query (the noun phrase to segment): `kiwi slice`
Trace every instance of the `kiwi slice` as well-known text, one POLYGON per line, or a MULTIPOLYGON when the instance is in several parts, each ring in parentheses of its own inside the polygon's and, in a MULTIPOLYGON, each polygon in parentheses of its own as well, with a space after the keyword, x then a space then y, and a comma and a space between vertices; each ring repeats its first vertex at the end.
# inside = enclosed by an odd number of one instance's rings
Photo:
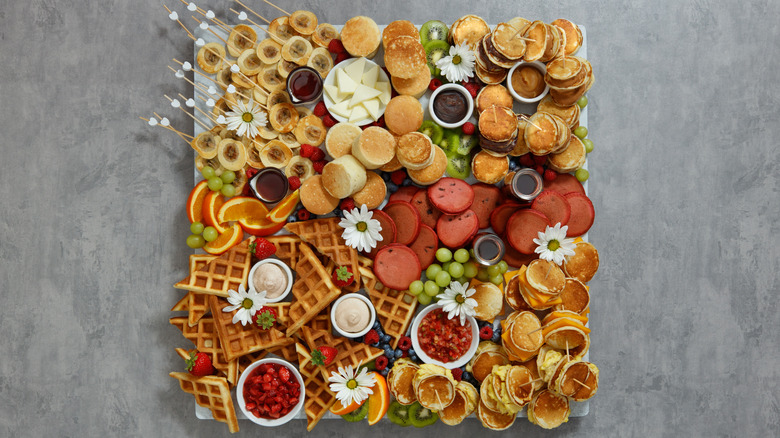
POLYGON ((431 120, 424 120, 419 130, 419 131, 429 137, 433 143, 438 145, 441 141, 444 133, 443 128, 431 120))
POLYGON ((437 40, 446 42, 448 37, 449 29, 447 25, 441 21, 437 20, 430 20, 422 25, 420 32, 421 42, 424 44, 431 41, 437 40))
POLYGON ((465 135, 460 138, 460 143, 455 152, 459 155, 468 155, 472 150, 475 147, 479 144, 479 140, 477 135, 465 135))
POLYGON ((409 415, 409 407, 401 404, 397 401, 394 400, 390 405, 387 412, 387 416, 389 420, 395 424, 399 425, 404 427, 409 426, 410 422, 409 415))
POLYGON ((458 149, 461 141, 460 135, 457 131, 450 129, 445 129, 444 131, 442 140, 437 144, 444 150, 445 154, 449 157, 456 155, 458 149))
POLYGON ((368 403, 364 402, 358 409, 349 413, 340 416, 345 420, 349 422, 357 422, 363 420, 367 416, 368 410, 368 403))
POLYGON ((437 40, 433 40, 423 45, 426 53, 427 63, 432 73, 437 76, 441 74, 441 72, 436 66, 436 62, 449 54, 450 45, 445 41, 437 40))
POLYGON ((448 157, 448 164, 446 169, 446 173, 452 177, 465 180, 471 174, 470 167, 470 161, 471 157, 468 155, 459 155, 455 154, 448 157))
POLYGON ((435 423, 438 419, 438 414, 427 408, 422 407, 419 402, 415 402, 414 404, 410 405, 408 411, 410 423, 416 427, 424 427, 435 423))

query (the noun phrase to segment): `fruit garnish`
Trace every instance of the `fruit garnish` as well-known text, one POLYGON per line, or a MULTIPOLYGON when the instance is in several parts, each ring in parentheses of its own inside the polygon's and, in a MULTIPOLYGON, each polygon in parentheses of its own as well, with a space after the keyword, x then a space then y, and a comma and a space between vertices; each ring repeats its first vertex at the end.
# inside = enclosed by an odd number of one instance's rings
POLYGON ((376 381, 375 385, 371 388, 373 392, 369 396, 367 401, 368 407, 368 419, 369 425, 373 425, 380 421, 385 416, 390 404, 390 398, 389 391, 386 380, 381 374, 374 372, 373 374, 376 381))
POLYGON ((297 211, 297 218, 300 220, 305 221, 310 219, 311 218, 311 214, 307 209, 303 208, 297 211))
POLYGON ((340 202, 339 207, 342 211, 350 211, 355 208, 355 204, 353 199, 351 198, 345 198, 340 202))
POLYGON ((394 184, 399 185, 401 185, 405 179, 406 179, 407 175, 405 171, 403 169, 392 172, 391 176, 391 180, 394 184))
POLYGON ((246 233, 257 236, 266 236, 274 234, 283 228, 285 222, 276 223, 267 219, 262 219, 257 221, 245 219, 239 219, 238 222, 246 233))
POLYGON ((434 91, 442 85, 442 81, 438 78, 433 78, 430 82, 428 88, 429 90, 434 91))
POLYGON ((319 174, 321 174, 324 168, 324 166, 328 163, 324 160, 319 160, 321 161, 314 161, 312 165, 314 170, 319 174))
POLYGON ((264 306, 258 310, 254 316, 254 322, 260 329, 267 330, 272 328, 277 320, 277 315, 276 310, 268 306, 264 306))
POLYGON ((187 216, 191 223, 201 221, 203 217, 203 202, 206 196, 210 191, 207 185, 208 183, 205 179, 197 184, 195 186, 190 193, 187 200, 187 216))
POLYGON ((479 332, 479 335, 480 339, 484 340, 488 340, 492 338, 493 334, 493 330, 491 326, 487 325, 487 326, 482 327, 479 332))
POLYGON ((278 223, 282 223, 286 222, 287 218, 294 210, 300 199, 300 193, 298 189, 289 194, 281 201, 274 208, 267 216, 270 221, 278 223))
MULTIPOLYGON (((359 405, 358 408, 348 413, 341 416, 345 421, 352 422, 356 422, 360 421, 364 419, 368 413, 369 408, 368 403, 364 401, 364 402, 359 405)), ((336 405, 340 405, 341 403, 336 402, 336 405)))
POLYGON ((409 422, 417 428, 424 427, 435 423, 438 419, 438 414, 422 406, 418 401, 409 406, 409 422))
POLYGON ((203 203, 203 211, 202 209, 203 216, 202 221, 205 225, 214 227, 221 233, 227 230, 226 226, 220 223, 217 217, 220 209, 225 202, 224 196, 219 192, 209 192, 205 197, 203 203))
POLYGON ((262 260, 271 256, 276 253, 276 248, 271 242, 266 239, 262 238, 258 238, 249 245, 249 250, 252 255, 257 259, 262 260))
POLYGON ((398 344, 398 348, 404 351, 408 351, 412 346, 412 342, 410 337, 408 336, 403 336, 399 339, 398 344))
POLYGON ((462 127, 463 134, 468 135, 473 135, 475 131, 475 126, 474 124, 470 122, 466 122, 462 127))
POLYGON ((296 176, 292 176, 288 178, 288 184, 291 190, 296 190, 300 188, 301 184, 300 178, 296 176))
POLYGON ((334 117, 329 114, 326 114, 322 119, 324 125, 329 128, 334 126, 337 122, 337 121, 334 117))
POLYGON ((345 53, 345 48, 341 40, 334 38, 329 42, 328 46, 328 50, 330 53, 337 54, 337 55, 345 53))
POLYGON ((557 177, 557 173, 550 169, 545 170, 545 171, 543 176, 545 181, 552 181, 556 179, 557 177))
POLYGON ((347 52, 343 52, 338 54, 334 62, 334 64, 338 64, 341 62, 350 58, 350 56, 347 52))
POLYGON ((325 153, 321 148, 315 147, 312 152, 310 159, 314 162, 322 160, 325 158, 325 153))
POLYGON ((520 164, 524 166, 525 167, 533 167, 535 163, 532 154, 528 153, 519 157, 520 164))
POLYGON ((374 329, 370 329, 364 336, 364 343, 370 345, 378 344, 380 341, 379 335, 377 331, 374 329))
POLYGON ((312 113, 318 117, 321 117, 328 113, 324 102, 325 101, 319 101, 315 106, 312 113))
POLYGON ((300 147, 299 151, 299 155, 304 158, 310 158, 312 154, 314 151, 314 147, 309 144, 302 144, 300 147))
POLYGON ((330 407, 330 412, 336 415, 342 416, 351 413, 355 411, 362 406, 366 402, 359 402, 353 401, 351 404, 345 407, 340 403, 335 403, 330 407))
POLYGON ((339 351, 335 348, 330 346, 322 346, 312 351, 311 356, 311 362, 316 365, 328 365, 333 362, 337 355, 339 351))
POLYGON ((547 156, 545 155, 540 156, 532 155, 531 156, 536 166, 542 166, 546 164, 547 160, 547 156))
POLYGON ((462 380, 462 376, 463 370, 462 368, 455 368, 451 370, 452 374, 455 379, 455 380, 460 381, 462 380))
POLYGON ((190 354, 190 358, 185 360, 186 368, 192 375, 199 376, 205 376, 214 374, 215 371, 213 367, 211 358, 208 354, 200 352, 192 351, 190 354))
POLYGON ((243 219, 258 220, 266 218, 268 211, 266 206, 256 198, 247 196, 239 196, 224 202, 217 213, 216 220, 220 223, 224 223, 243 219))
POLYGON ((377 371, 381 371, 385 369, 388 366, 389 362, 388 358, 384 355, 381 355, 375 359, 375 367, 377 371))
POLYGON ((243 232, 241 226, 236 223, 220 234, 214 241, 206 243, 202 248, 208 253, 214 255, 221 255, 237 244, 240 243, 243 237, 243 232))
POLYGON ((354 276, 352 272, 350 267, 344 266, 340 266, 333 270, 332 279, 335 286, 342 288, 348 286, 354 282, 354 276))

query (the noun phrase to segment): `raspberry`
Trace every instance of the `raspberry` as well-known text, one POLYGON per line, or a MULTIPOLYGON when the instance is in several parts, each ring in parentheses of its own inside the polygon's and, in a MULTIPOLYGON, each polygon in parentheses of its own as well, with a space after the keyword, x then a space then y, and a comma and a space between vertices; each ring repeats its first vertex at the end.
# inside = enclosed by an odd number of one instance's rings
POLYGON ((534 165, 534 161, 532 156, 530 153, 526 153, 528 154, 523 155, 519 158, 520 164, 521 164, 526 167, 533 167, 534 165))
POLYGON ((490 339, 493 335, 493 331, 492 326, 488 325, 479 330, 479 335, 480 339, 485 340, 486 340, 490 339))
POLYGON ((317 173, 321 174, 323 170, 324 166, 328 163, 324 160, 319 160, 321 161, 317 161, 313 162, 313 168, 317 173))
POLYGON ((354 209, 355 208, 355 204, 353 199, 351 198, 344 198, 340 203, 339 208, 343 211, 350 211, 354 209))
POLYGON ((343 53, 338 53, 334 62, 334 65, 341 63, 341 62, 350 58, 350 55, 346 52, 341 52, 343 53))
POLYGON ((310 158, 313 161, 320 161, 324 159, 325 158, 325 154, 323 150, 319 148, 314 148, 310 158))
POLYGON ((472 98, 476 98, 479 90, 479 86, 478 85, 469 83, 464 86, 469 92, 472 97, 472 98))
POLYGON ((405 171, 403 170, 398 170, 391 173, 391 180, 394 184, 399 185, 401 185, 407 176, 405 171))
POLYGON ((328 46, 328 51, 331 53, 336 54, 340 54, 345 53, 345 48, 341 40, 333 38, 329 43, 328 46))
POLYGON ((534 155, 532 157, 534 161, 535 165, 542 166, 547 162, 547 156, 545 155, 538 156, 534 155))
POLYGON ((310 220, 311 214, 309 211, 304 208, 303 208, 299 210, 298 209, 297 215, 298 219, 302 221, 310 220))
POLYGON ((543 175, 545 170, 543 166, 539 165, 537 165, 534 169, 535 171, 541 175, 543 175))
POLYGON ((440 87, 442 85, 442 81, 441 80, 437 78, 433 78, 430 82, 428 88, 429 90, 433 91, 440 87))
POLYGON ((389 362, 386 356, 382 355, 382 356, 377 357, 375 361, 375 367, 377 371, 381 371, 383 370, 387 367, 389 362))
POLYGON ((402 336, 399 340, 398 344, 398 348, 404 351, 408 351, 412 346, 411 338, 408 336, 402 336))
POLYGON ((549 181, 554 181, 557 177, 557 173, 554 171, 550 169, 546 169, 544 173, 544 180, 549 181))
POLYGON ((319 101, 315 106, 312 113, 318 117, 321 117, 328 113, 324 102, 325 101, 319 101))
POLYGON ((288 178, 288 182, 290 190, 296 190, 301 187, 301 182, 299 177, 295 176, 292 176, 288 178))
POLYGON ((302 144, 299 151, 299 155, 303 158, 309 158, 311 157, 313 152, 314 152, 314 147, 309 144, 302 144))
POLYGON ((463 134, 468 135, 473 135, 475 131, 475 126, 474 124, 470 122, 466 122, 462 127, 463 134))
POLYGON ((259 171, 259 170, 252 167, 250 167, 245 171, 247 179, 248 180, 254 177, 259 171))
POLYGON ((374 329, 370 329, 364 336, 364 343, 371 345, 378 344, 380 340, 377 331, 374 329))
POLYGON ((337 123, 337 121, 332 115, 328 114, 326 114, 322 119, 324 125, 328 128, 332 127, 333 126, 337 123))
POLYGON ((462 379, 462 374, 463 370, 460 368, 455 368, 451 370, 452 374, 456 381, 461 381, 462 379))
POLYGON ((376 126, 380 127, 385 128, 386 125, 385 124, 384 116, 383 115, 375 122, 376 124, 376 126))

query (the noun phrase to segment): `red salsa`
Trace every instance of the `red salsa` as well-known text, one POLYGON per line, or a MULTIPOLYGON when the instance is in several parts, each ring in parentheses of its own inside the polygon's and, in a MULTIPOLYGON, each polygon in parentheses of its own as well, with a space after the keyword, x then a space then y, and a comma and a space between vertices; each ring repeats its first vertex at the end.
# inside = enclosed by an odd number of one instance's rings
POLYGON ((422 349, 429 357, 443 363, 454 362, 463 356, 471 346, 472 340, 472 334, 471 323, 467 320, 465 325, 460 325, 459 317, 448 319, 447 314, 439 308, 428 313, 422 320, 418 329, 418 340, 422 349))
POLYGON ((257 417, 268 419, 276 419, 284 416, 290 412, 299 401, 301 388, 295 374, 285 366, 273 363, 268 363, 260 365, 251 372, 245 382, 243 392, 246 410, 252 413, 257 417))

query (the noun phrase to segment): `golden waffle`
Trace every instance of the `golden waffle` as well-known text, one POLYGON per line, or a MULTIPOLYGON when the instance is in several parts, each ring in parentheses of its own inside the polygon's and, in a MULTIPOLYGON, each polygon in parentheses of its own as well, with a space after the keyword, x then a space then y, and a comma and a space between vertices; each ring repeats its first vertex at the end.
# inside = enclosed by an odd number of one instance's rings
POLYGON ((175 284, 174 287, 180 289, 224 297, 228 297, 228 291, 232 289, 237 291, 239 286, 246 284, 251 264, 251 257, 248 251, 249 244, 253 241, 253 236, 232 248, 224 254, 212 261, 202 269, 192 274, 180 282, 175 284))
POLYGON ((329 388, 327 381, 319 371, 317 366, 311 363, 311 358, 305 347, 299 343, 295 343, 295 348, 299 364, 299 370, 304 380, 305 394, 304 410, 307 418, 307 431, 311 431, 318 422, 336 401, 335 394, 329 388))
POLYGON ((298 358, 294 342, 288 344, 277 347, 272 348, 267 350, 269 353, 277 355, 290 362, 297 362, 298 358))
POLYGON ((368 344, 353 342, 347 338, 339 337, 335 338, 330 332, 324 331, 313 331, 304 326, 302 330, 305 341, 312 350, 319 348, 321 346, 330 346, 336 348, 338 352, 334 360, 328 365, 319 367, 323 377, 327 380, 332 372, 338 372, 338 367, 344 367, 351 365, 355 368, 372 360, 383 354, 382 350, 366 345, 368 344))
POLYGON ((300 256, 300 252, 299 248, 301 241, 299 237, 293 234, 294 235, 287 235, 269 236, 265 238, 276 247, 276 253, 273 254, 292 269, 295 269, 297 263, 300 256))
POLYGON ((210 376, 196 377, 188 373, 180 372, 172 372, 168 374, 179 381, 181 389, 186 392, 194 395, 198 405, 209 408, 213 416, 216 420, 227 424, 231 433, 239 432, 238 421, 227 381, 224 377, 210 376))
POLYGON ((306 327, 314 331, 320 330, 330 332, 332 331, 332 323, 330 315, 331 306, 327 306, 318 314, 304 325, 306 327))
POLYGON ((295 342, 274 327, 264 331, 253 323, 244 326, 239 323, 233 324, 232 319, 235 312, 222 312, 223 308, 230 305, 226 300, 215 296, 210 296, 209 302, 213 317, 217 328, 217 332, 227 359, 231 360, 243 355, 295 342))
POLYGON ((375 308, 377 316, 386 334, 392 337, 392 347, 395 349, 401 336, 405 335, 410 323, 414 317, 418 301, 415 297, 408 294, 404 291, 399 291, 387 288, 378 281, 371 268, 371 261, 366 258, 360 257, 360 270, 364 286, 375 308))
POLYGON ((245 372, 243 371, 253 363, 267 356, 270 351, 263 350, 257 352, 251 353, 238 357, 237 359, 239 374, 245 372))
MULTIPOLYGON (((180 330, 185 338, 194 343, 198 351, 210 355, 214 368, 224 374, 229 382, 234 386, 237 382, 238 370, 238 364, 236 360, 228 360, 223 351, 213 318, 203 318, 194 326, 190 326, 187 322, 187 318, 183 317, 169 318, 169 322, 180 330)), ((188 360, 189 354, 187 353, 184 358, 188 360)))
POLYGON ((296 267, 297 279, 293 286, 292 291, 296 298, 290 308, 289 314, 291 323, 287 327, 286 336, 290 336, 312 319, 333 301, 340 294, 340 290, 333 285, 330 275, 307 244, 301 244, 301 257, 296 267))
POLYGON ((304 241, 312 245, 321 253, 332 259, 337 265, 350 267, 355 277, 355 283, 343 289, 354 292, 360 289, 360 275, 358 272, 358 253, 356 249, 346 245, 345 241, 341 236, 343 230, 338 224, 341 218, 335 217, 330 217, 305 221, 289 223, 284 228, 297 235, 304 241))
MULTIPOLYGON (((207 299, 207 295, 193 292, 189 292, 170 310, 175 311, 189 311, 188 322, 190 326, 195 326, 202 317, 208 313, 209 309, 207 299)), ((189 271, 191 275, 204 268, 212 261, 218 257, 206 254, 193 254, 189 256, 189 271)))

